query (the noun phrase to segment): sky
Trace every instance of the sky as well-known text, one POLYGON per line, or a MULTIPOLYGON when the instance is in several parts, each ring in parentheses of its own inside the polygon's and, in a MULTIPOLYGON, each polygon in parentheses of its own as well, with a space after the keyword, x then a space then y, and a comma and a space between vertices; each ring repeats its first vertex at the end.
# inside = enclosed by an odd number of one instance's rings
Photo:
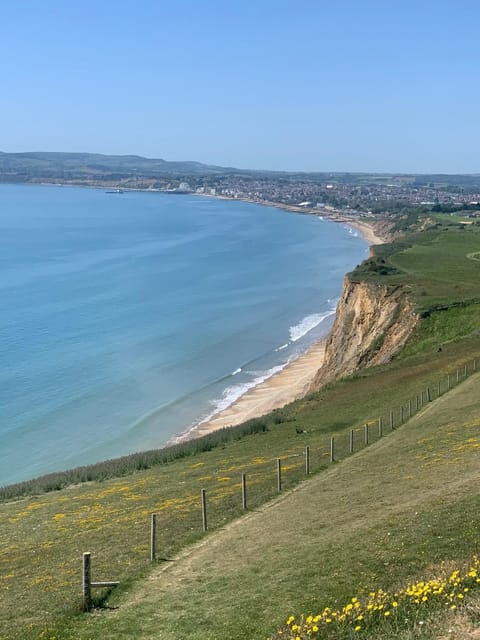
POLYGON ((169 160, 194 160, 216 165, 273 170, 480 173, 480 2, 476 0, 233 0, 81 0, 0 0, 0 151, 84 151, 111 154, 133 154, 169 160))

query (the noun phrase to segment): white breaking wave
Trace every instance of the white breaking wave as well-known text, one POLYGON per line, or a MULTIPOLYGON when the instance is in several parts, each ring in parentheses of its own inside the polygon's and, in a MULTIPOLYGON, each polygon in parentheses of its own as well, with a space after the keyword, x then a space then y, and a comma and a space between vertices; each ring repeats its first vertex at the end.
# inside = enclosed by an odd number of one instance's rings
POLYGON ((289 346, 289 343, 286 343, 284 344, 279 347, 275 349, 275 352, 279 352, 279 351, 283 350, 289 346))
POLYGON ((324 313, 313 314, 305 317, 300 323, 294 326, 290 327, 290 338, 291 342, 295 342, 304 336, 317 326, 324 320, 335 313, 335 309, 334 308, 324 313))
POLYGON ((226 409, 236 402, 239 398, 247 393, 251 389, 262 383, 285 368, 289 362, 288 361, 280 365, 275 366, 268 370, 259 374, 259 375, 249 382, 230 386, 225 389, 221 398, 213 402, 213 410, 202 420, 197 424, 203 424, 209 421, 217 414, 226 409))
POLYGON ((242 371, 242 367, 238 368, 231 373, 232 376, 236 375, 242 371))

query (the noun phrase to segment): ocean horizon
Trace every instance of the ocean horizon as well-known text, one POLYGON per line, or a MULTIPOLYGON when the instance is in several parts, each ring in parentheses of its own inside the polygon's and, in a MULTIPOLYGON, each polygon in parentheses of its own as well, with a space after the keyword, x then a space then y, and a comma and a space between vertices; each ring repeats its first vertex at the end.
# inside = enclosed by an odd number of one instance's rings
POLYGON ((194 196, 131 191, 116 195, 99 189, 37 185, 0 185, 1 300, 0 351, 0 484, 8 484, 51 472, 162 446, 232 404, 247 391, 275 374, 329 332, 344 275, 367 256, 368 244, 355 229, 311 215, 301 215, 265 205, 194 196))

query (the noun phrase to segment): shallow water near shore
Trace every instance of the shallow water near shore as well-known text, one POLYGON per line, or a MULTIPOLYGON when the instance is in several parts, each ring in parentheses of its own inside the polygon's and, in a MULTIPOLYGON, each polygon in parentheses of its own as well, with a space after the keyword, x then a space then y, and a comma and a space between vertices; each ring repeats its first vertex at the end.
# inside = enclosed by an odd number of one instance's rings
POLYGON ((40 186, 0 185, 0 442, 0 485, 45 473, 158 446, 221 409, 300 354, 329 330, 344 274, 367 256, 367 243, 352 229, 311 216, 304 216, 254 204, 182 195, 134 192, 107 194, 102 190, 40 186))

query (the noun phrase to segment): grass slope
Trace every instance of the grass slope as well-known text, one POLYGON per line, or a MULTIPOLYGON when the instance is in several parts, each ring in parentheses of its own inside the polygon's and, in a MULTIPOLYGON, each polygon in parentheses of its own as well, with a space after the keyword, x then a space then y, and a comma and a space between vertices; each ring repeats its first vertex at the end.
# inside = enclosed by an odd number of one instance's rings
POLYGON ((477 551, 480 501, 476 488, 480 479, 480 419, 477 400, 480 389, 479 373, 450 393, 439 399, 390 436, 299 486, 295 490, 227 526, 154 572, 125 599, 121 599, 120 608, 83 617, 64 637, 85 638, 158 638, 203 640, 212 639, 233 640, 264 638, 273 633, 290 613, 316 612, 325 606, 336 605, 378 586, 391 588, 443 559, 457 559, 477 551))

